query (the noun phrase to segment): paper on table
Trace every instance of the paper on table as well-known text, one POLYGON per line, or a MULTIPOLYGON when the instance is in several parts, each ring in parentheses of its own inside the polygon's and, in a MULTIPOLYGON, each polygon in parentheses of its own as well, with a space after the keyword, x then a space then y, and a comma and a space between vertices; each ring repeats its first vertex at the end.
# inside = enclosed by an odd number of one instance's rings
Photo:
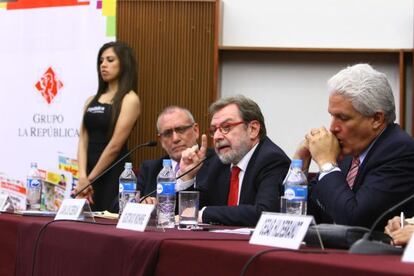
POLYGON ((210 230, 210 232, 221 233, 241 234, 246 235, 251 235, 253 233, 254 229, 255 228, 238 228, 236 229, 220 229, 210 230))
POLYGON ((410 224, 414 224, 414 217, 410 218, 406 218, 405 221, 406 223, 410 224))
POLYGON ((108 211, 104 211, 102 212, 93 212, 94 217, 96 217, 108 219, 118 219, 118 216, 120 216, 116 213, 112 213, 108 211))

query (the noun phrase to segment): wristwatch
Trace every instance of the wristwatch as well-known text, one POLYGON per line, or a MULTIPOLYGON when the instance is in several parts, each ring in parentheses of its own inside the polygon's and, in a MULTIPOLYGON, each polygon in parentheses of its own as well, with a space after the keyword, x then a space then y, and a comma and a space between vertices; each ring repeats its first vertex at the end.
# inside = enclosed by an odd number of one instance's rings
POLYGON ((320 166, 320 172, 323 173, 328 173, 335 169, 336 168, 338 168, 337 164, 331 163, 325 163, 320 166))

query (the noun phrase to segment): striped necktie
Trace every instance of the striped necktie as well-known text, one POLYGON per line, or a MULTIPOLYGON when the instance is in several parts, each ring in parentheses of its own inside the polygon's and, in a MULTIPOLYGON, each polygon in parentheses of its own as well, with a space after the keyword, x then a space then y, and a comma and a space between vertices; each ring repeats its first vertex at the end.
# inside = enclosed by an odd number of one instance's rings
POLYGON ((357 175, 360 164, 360 161, 359 156, 353 158, 350 169, 348 172, 346 179, 350 188, 352 189, 353 187, 356 176, 357 175))
POLYGON ((180 164, 178 163, 177 163, 174 170, 176 177, 177 175, 177 174, 180 168, 180 164))

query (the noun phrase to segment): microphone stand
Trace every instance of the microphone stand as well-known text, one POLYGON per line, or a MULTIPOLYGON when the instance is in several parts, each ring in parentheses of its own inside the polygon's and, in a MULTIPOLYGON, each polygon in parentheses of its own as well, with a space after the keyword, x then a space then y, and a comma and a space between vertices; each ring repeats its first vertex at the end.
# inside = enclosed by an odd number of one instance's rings
POLYGON ((389 255, 401 255, 404 250, 402 247, 397 247, 390 244, 387 244, 380 241, 373 240, 373 234, 374 230, 379 223, 385 216, 394 211, 398 208, 410 201, 414 198, 414 194, 413 194, 403 200, 390 208, 380 215, 371 227, 370 231, 352 245, 349 250, 349 254, 358 254, 389 255))
POLYGON ((150 141, 145 143, 144 143, 136 146, 120 158, 96 177, 87 185, 84 187, 79 191, 74 194, 71 195, 71 198, 75 198, 99 179, 115 166, 125 159, 125 158, 129 156, 138 149, 142 147, 153 147, 157 145, 157 142, 155 141, 150 141))

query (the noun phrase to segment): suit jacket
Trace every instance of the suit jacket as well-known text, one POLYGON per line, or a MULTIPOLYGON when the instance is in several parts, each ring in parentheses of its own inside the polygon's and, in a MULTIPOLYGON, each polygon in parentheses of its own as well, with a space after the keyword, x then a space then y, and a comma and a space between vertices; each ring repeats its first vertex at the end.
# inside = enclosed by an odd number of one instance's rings
MULTIPOLYGON (((171 158, 167 155, 162 158, 155 160, 147 160, 143 162, 140 168, 139 173, 137 179, 137 188, 141 193, 141 197, 150 194, 155 197, 156 195, 157 181, 157 177, 159 173, 163 167, 163 159, 169 159, 171 158)), ((215 154, 214 150, 209 148, 207 151, 207 157, 215 154)), ((209 161, 208 159, 203 163, 208 163, 209 161)))
MULTIPOLYGON (((387 209, 414 193, 414 140, 396 124, 390 124, 377 139, 369 151, 358 171, 352 191, 346 181, 346 176, 350 168, 352 156, 347 156, 338 164, 341 171, 332 172, 326 175, 312 187, 312 197, 337 224, 371 227, 374 221, 387 209)), ((383 230, 384 222, 402 210, 408 215, 414 215, 414 203, 404 205, 400 210, 387 217, 378 225, 378 229, 383 230)))
POLYGON ((280 207, 280 196, 281 186, 290 164, 290 160, 284 152, 267 137, 259 143, 252 156, 248 164, 243 180, 238 206, 227 206, 228 197, 230 185, 230 165, 226 165, 221 162, 217 156, 212 157, 208 163, 204 164, 198 173, 196 180, 196 189, 200 191, 200 206, 207 206, 203 212, 203 222, 210 223, 218 223, 227 225, 254 226, 260 217, 262 211, 279 211, 280 207))
POLYGON ((140 190, 141 196, 142 197, 146 195, 151 194, 150 196, 156 196, 157 181, 157 177, 159 173, 163 167, 163 159, 169 159, 168 155, 163 157, 163 158, 155 160, 147 160, 143 162, 139 170, 139 173, 137 179, 137 189, 140 190))

